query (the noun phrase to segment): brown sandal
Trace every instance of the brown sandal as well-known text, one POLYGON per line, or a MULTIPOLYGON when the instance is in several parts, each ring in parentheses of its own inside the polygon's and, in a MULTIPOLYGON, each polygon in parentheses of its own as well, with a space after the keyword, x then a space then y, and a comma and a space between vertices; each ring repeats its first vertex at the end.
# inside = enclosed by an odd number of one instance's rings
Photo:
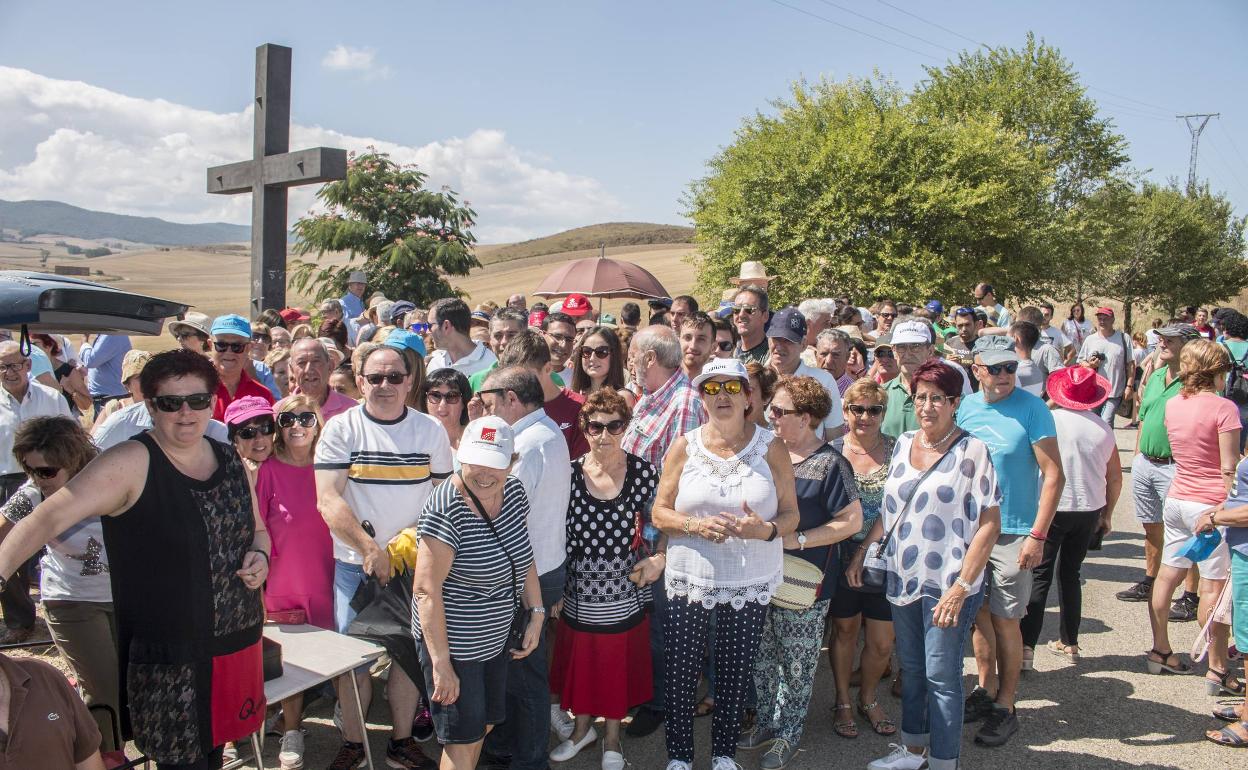
POLYGON ((694 714, 695 718, 700 718, 710 716, 714 713, 716 705, 714 700, 708 698, 704 698, 696 705, 694 714))
POLYGON ((853 708, 851 704, 845 703, 836 704, 833 710, 834 719, 833 726, 834 731, 842 738, 851 739, 857 738, 859 734, 856 724, 853 718, 853 708), (848 711, 849 715, 847 719, 837 721, 834 716, 842 710, 848 711))
POLYGON ((870 723, 874 732, 882 736, 891 736, 897 733, 897 727, 895 722, 887 717, 881 719, 877 721, 872 719, 870 715, 871 711, 879 707, 878 701, 870 704, 859 704, 857 707, 858 712, 870 723))

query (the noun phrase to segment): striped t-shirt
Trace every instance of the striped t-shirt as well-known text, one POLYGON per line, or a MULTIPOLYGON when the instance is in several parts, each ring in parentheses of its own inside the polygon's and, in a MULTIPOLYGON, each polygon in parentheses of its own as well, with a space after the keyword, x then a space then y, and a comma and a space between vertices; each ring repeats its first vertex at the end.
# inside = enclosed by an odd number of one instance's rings
MULTIPOLYGON (((343 496, 358 520, 369 522, 374 529, 376 542, 382 548, 404 528, 416 526, 421 511, 432 490, 434 480, 447 479, 452 471, 452 454, 446 431, 435 418, 409 408, 400 419, 385 422, 369 415, 363 404, 347 410, 327 421, 315 451, 315 470, 346 470, 348 480, 343 496)), ((333 535, 334 558, 345 563, 362 564, 363 556, 333 535)))
MULTIPOLYGON (((450 653, 453 659, 465 661, 492 660, 504 651, 516 597, 523 595, 525 576, 534 558, 527 531, 529 503, 520 480, 509 476, 505 483, 501 511, 491 522, 498 535, 492 534, 489 526, 467 504, 462 494, 450 483, 443 485, 435 491, 426 504, 419 525, 419 537, 436 539, 448 545, 454 552, 454 560, 442 586, 442 595, 450 653), (514 561, 517 584, 513 586, 511 565, 514 561)), ((414 598, 412 608, 412 630, 417 641, 422 638, 418 607, 414 598)))

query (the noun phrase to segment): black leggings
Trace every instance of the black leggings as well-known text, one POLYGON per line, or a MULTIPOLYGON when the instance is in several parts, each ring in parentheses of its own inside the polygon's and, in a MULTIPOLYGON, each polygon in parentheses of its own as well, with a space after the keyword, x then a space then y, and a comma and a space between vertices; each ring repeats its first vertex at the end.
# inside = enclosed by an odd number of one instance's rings
POLYGON ((218 770, 222 767, 224 746, 219 746, 207 755, 195 762, 188 764, 174 764, 157 762, 156 765, 157 770, 218 770))
POLYGON ((694 756, 693 725, 697 686, 709 635, 712 615, 716 618, 712 643, 715 666, 715 708, 712 719, 712 757, 734 757, 747 690, 752 681, 754 660, 768 606, 749 601, 738 611, 725 603, 710 609, 681 597, 669 599, 664 634, 666 644, 665 657, 666 746, 669 760, 680 760, 692 763, 694 756))
POLYGON ((1056 512, 1048 533, 1041 562, 1034 568, 1032 594, 1026 615, 1020 624, 1024 646, 1034 648, 1038 642, 1043 624, 1048 595, 1056 571, 1059 593, 1060 641, 1067 645, 1077 645, 1082 609, 1080 571, 1091 541, 1097 529, 1104 508, 1093 511, 1056 512))

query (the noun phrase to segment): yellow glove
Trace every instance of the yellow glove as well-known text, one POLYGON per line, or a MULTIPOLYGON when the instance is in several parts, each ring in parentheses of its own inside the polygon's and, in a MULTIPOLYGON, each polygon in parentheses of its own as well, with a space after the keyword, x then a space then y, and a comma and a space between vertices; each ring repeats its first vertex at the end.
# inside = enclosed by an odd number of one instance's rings
POLYGON ((392 575, 399 574, 406 569, 414 571, 417 561, 418 537, 415 528, 405 528, 389 541, 387 548, 390 561, 392 575))

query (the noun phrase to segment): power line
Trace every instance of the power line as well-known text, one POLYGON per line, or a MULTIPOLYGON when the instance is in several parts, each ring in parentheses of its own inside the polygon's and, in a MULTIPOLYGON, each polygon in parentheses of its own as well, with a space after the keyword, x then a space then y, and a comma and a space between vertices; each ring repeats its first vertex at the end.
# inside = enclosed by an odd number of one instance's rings
POLYGON ((883 0, 876 1, 894 10, 928 24, 949 34, 951 34, 981 47, 992 48, 985 43, 981 42, 943 26, 935 22, 928 20, 913 13, 883 0))
POLYGON ((1244 155, 1240 152, 1229 131, 1225 126, 1225 121, 1219 119, 1219 127, 1236 155, 1243 164, 1248 168, 1248 160, 1245 159, 1244 155))
POLYGON ((870 38, 882 43, 913 53, 926 58, 939 61, 938 57, 909 47, 904 45, 833 20, 779 0, 768 0, 774 4, 782 6, 833 25, 870 38))
POLYGON ((956 50, 939 43, 931 41, 908 32, 903 29, 889 24, 828 0, 819 0, 819 2, 842 11, 879 25, 921 42, 952 53, 957 54, 956 50))
POLYGON ((1113 92, 1099 87, 1088 85, 1089 89, 1108 94, 1112 96, 1146 106, 1157 110, 1168 115, 1178 111, 1172 109, 1163 107, 1131 97, 1113 92))
POLYGON ((1215 156, 1221 163, 1221 167, 1225 169, 1231 176, 1240 189, 1248 194, 1248 185, 1245 185, 1233 168, 1233 166, 1227 163, 1212 136, 1207 138, 1211 150, 1213 150, 1215 156))

